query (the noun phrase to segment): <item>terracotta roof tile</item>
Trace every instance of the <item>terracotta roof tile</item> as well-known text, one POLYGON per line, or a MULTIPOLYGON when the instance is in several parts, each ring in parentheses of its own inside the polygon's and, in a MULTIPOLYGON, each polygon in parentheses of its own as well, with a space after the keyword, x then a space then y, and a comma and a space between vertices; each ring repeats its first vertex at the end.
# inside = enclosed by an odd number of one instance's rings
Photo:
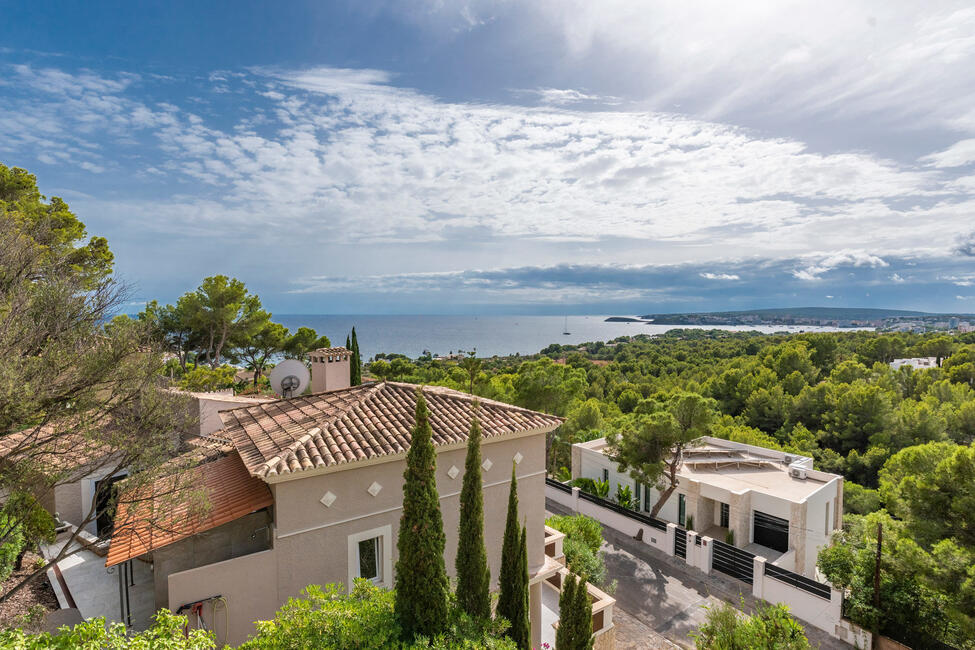
POLYGON ((178 477, 159 478, 151 487, 152 494, 144 497, 137 493, 123 493, 119 501, 116 525, 106 560, 106 567, 112 566, 229 522, 271 505, 274 500, 266 483, 251 476, 236 452, 188 469, 178 477), (197 504, 200 491, 206 496, 206 507, 200 508, 197 504))
MULTIPOLYGON (((414 418, 417 386, 398 382, 383 382, 357 386, 337 391, 308 395, 224 411, 220 415, 226 427, 221 434, 232 441, 252 476, 266 477, 353 462, 404 452, 408 449, 414 418)), ((472 397, 467 394, 441 387, 425 386, 423 390, 429 408, 434 444, 442 445, 466 441, 470 425, 472 397)), ((560 418, 491 400, 480 399, 479 417, 484 436, 488 438, 523 431, 554 428, 562 422, 560 418)))

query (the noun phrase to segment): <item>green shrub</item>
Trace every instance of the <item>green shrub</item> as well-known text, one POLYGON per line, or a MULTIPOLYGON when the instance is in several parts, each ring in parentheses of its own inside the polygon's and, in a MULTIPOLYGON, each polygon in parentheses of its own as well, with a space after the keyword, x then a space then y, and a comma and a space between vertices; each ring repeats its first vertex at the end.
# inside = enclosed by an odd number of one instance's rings
POLYGON ((563 549, 569 570, 594 584, 604 584, 606 576, 606 568, 600 552, 594 552, 582 541, 568 537, 564 540, 563 549))
POLYGON ((579 487, 581 490, 600 498, 607 499, 609 492, 609 482, 585 477, 581 477, 571 481, 569 484, 573 487, 579 487))
POLYGON ((257 635, 241 646, 239 650, 277 650, 283 648, 355 648, 361 650, 432 648, 445 650, 449 648, 487 648, 495 650, 514 650, 514 644, 500 636, 504 629, 492 621, 476 622, 468 617, 451 601, 444 632, 431 639, 419 637, 413 642, 401 642, 402 633, 394 612, 395 591, 380 588, 364 580, 358 580, 351 594, 345 594, 342 585, 308 586, 300 598, 292 598, 278 611, 273 620, 259 622, 257 635))
POLYGON ((616 501, 619 506, 629 509, 633 509, 634 505, 632 491, 629 485, 619 484, 617 486, 616 501))
POLYGON ((54 634, 46 633, 34 634, 22 629, 0 629, 0 647, 21 650, 147 650, 211 650, 217 646, 210 631, 191 630, 188 637, 184 636, 185 617, 172 614, 163 608, 156 615, 154 624, 150 629, 130 636, 122 623, 115 623, 107 627, 104 618, 92 618, 71 628, 65 628, 54 634))
MULTIPOLYGON (((19 528, 10 533, 5 542, 0 545, 0 581, 5 580, 12 572, 17 558, 24 546, 24 540, 19 528)), ((0 515, 0 531, 6 531, 7 527, 7 519, 5 515, 0 515)))
POLYGON ((697 631, 690 634, 699 650, 730 650, 740 648, 778 650, 807 650, 810 646, 801 624, 789 614, 788 607, 782 604, 760 607, 751 617, 744 614, 728 603, 707 607, 706 621, 697 631))
POLYGON ((585 515, 558 515, 550 517, 545 521, 547 525, 565 534, 566 538, 563 544, 563 549, 568 567, 572 572, 584 577, 590 582, 601 585, 605 582, 606 570, 602 554, 600 550, 602 543, 602 528, 598 521, 585 515))

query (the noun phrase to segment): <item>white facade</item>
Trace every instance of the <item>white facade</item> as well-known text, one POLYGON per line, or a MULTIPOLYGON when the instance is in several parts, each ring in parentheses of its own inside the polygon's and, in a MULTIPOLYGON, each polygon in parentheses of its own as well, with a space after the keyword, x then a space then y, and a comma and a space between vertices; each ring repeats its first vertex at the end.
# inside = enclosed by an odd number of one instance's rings
MULTIPOLYGON (((734 545, 765 557, 778 566, 813 578, 818 550, 827 544, 830 534, 842 525, 843 480, 841 476, 813 470, 812 459, 711 437, 703 437, 685 453, 677 487, 656 516, 662 520, 691 528, 703 535, 726 542, 731 531, 734 545)), ((615 498, 619 484, 628 486, 635 495, 639 491, 639 511, 649 513, 659 498, 659 491, 652 487, 648 490, 618 468, 608 455, 605 438, 573 445, 572 478, 585 477, 610 482, 609 498, 615 498)))
POLYGON ((903 366, 909 366, 915 369, 929 369, 938 367, 937 358, 935 357, 921 357, 919 358, 913 358, 895 359, 889 364, 892 369, 896 370, 903 366))

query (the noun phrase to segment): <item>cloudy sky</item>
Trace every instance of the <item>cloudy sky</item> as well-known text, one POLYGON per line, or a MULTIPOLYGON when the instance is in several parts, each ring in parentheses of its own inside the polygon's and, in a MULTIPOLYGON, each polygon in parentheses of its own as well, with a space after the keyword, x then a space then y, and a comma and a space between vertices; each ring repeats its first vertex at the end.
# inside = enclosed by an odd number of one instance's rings
POLYGON ((154 298, 169 302, 213 273, 236 275, 258 292, 271 310, 294 313, 635 313, 787 306, 869 306, 975 313, 975 11, 970 2, 617 2, 613 0, 262 2, 34 3, 0 0, 0 162, 36 172, 43 194, 63 196, 94 234, 108 236, 121 276, 133 286, 133 302, 154 298))

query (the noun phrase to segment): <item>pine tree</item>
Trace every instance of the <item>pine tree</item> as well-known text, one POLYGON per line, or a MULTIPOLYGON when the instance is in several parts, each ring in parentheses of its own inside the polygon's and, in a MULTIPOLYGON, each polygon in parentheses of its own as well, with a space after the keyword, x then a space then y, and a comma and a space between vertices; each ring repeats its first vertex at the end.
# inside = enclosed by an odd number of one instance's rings
POLYGON ((524 529, 518 524, 518 511, 517 482, 513 463, 505 531, 503 540, 501 564, 499 580, 500 593, 497 608, 497 615, 506 619, 511 624, 507 634, 519 648, 530 649, 530 630, 528 624, 527 542, 524 529))
POLYGON ((449 585, 444 562, 445 538, 436 482, 436 453, 433 445, 427 405, 421 389, 417 389, 416 421, 411 436, 411 444, 407 456, 403 490, 403 506, 397 547, 399 554, 396 566, 395 593, 395 611, 407 641, 418 635, 432 636, 443 630, 448 618, 449 585))
POLYGON ((478 418, 478 404, 476 400, 472 403, 472 421, 468 441, 462 490, 460 498, 460 515, 458 548, 455 566, 458 579, 456 594, 459 606, 474 619, 489 619, 491 615, 490 594, 490 571, 487 560, 483 534, 483 502, 480 447, 481 433, 478 418))
POLYGON ((353 326, 351 333, 351 345, 350 349, 352 354, 350 373, 350 385, 356 386, 361 384, 361 370, 362 366, 359 348, 355 328, 353 326))

